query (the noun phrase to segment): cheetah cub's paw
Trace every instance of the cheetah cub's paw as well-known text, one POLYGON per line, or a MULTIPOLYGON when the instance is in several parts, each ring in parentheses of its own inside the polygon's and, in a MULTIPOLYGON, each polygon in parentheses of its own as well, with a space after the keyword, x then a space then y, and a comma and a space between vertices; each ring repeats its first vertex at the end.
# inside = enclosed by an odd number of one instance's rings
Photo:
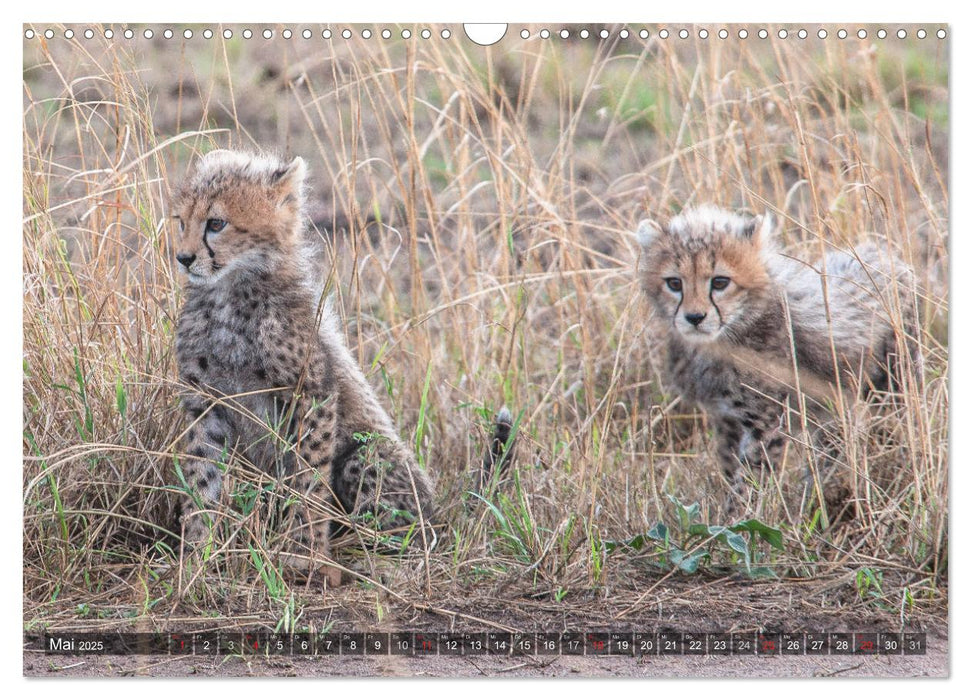
POLYGON ((284 577, 291 582, 305 584, 309 586, 319 586, 329 588, 335 588, 342 585, 342 569, 334 564, 323 564, 317 563, 311 566, 306 556, 292 554, 281 557, 280 564, 284 577))

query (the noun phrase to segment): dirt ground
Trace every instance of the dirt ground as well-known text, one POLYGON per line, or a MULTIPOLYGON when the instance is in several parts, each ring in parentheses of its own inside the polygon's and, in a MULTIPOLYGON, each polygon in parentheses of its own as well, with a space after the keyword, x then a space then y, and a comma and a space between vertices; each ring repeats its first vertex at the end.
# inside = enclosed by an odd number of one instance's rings
MULTIPOLYGON (((905 617, 903 629, 899 612, 855 601, 846 592, 839 576, 829 580, 752 582, 726 578, 709 580, 669 579, 652 590, 640 586, 614 591, 604 600, 592 595, 573 606, 547 599, 533 599, 511 589, 505 599, 478 596, 471 590, 449 599, 417 601, 412 605, 386 605, 381 620, 359 615, 363 607, 350 586, 328 593, 319 608, 306 610, 310 630, 334 632, 527 632, 558 631, 771 633, 828 632, 911 632, 927 634, 925 655, 876 656, 870 655, 691 656, 493 655, 451 656, 268 656, 259 654, 198 656, 96 656, 48 655, 25 643, 23 672, 26 677, 383 677, 524 677, 778 678, 797 677, 949 677, 949 640, 946 603, 916 608, 905 617)), ((104 625, 100 632, 191 631, 212 630, 201 620, 157 618, 133 630, 104 625)), ((258 623, 251 615, 223 619, 218 630, 273 631, 269 620, 258 623)), ((57 632, 81 632, 81 627, 66 621, 57 632)))
POLYGON ((474 657, 315 657, 307 659, 299 657, 204 657, 46 656, 40 652, 26 652, 24 656, 24 676, 38 678, 121 677, 428 677, 455 678, 498 677, 540 678, 567 677, 708 678, 866 677, 871 678, 920 677, 949 677, 947 636, 929 635, 927 655, 911 656, 820 656, 728 657, 709 656, 595 657, 586 656, 474 657))

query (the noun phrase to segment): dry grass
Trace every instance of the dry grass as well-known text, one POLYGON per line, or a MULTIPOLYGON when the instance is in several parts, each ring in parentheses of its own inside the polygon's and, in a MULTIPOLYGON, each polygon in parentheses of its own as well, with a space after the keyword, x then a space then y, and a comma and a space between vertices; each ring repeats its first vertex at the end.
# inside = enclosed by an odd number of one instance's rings
MULTIPOLYGON (((171 624, 218 618, 259 621, 292 630, 342 619, 379 621, 391 610, 461 608, 463 598, 537 598, 563 610, 628 608, 659 584, 677 582, 665 545, 610 549, 664 521, 683 545, 672 500, 700 503, 699 521, 731 525, 720 509, 726 487, 714 462, 703 415, 684 410, 656 369, 644 303, 633 280, 634 224, 645 216, 664 219, 687 204, 709 201, 778 215, 789 251, 807 255, 876 238, 915 267, 920 283, 919 304, 924 368, 883 411, 842 402, 833 426, 849 462, 839 470, 849 509, 839 520, 801 486, 812 456, 794 449, 784 467, 755 484, 746 514, 783 531, 785 552, 754 544, 756 565, 784 577, 838 582, 840 605, 901 615, 940 608, 947 581, 948 424, 947 51, 943 41, 772 39, 740 41, 617 38, 617 26, 606 41, 520 39, 515 26, 499 48, 484 50, 454 35, 450 40, 345 40, 261 39, 203 40, 125 39, 115 39, 26 41, 24 73, 24 573, 26 625, 118 624, 167 616, 171 624), (173 506, 179 490, 172 467, 181 427, 172 350, 180 281, 172 259, 165 192, 196 154, 217 146, 261 148, 303 155, 312 165, 314 234, 324 245, 321 275, 332 280, 352 346, 437 482, 445 529, 433 552, 385 558, 347 549, 340 558, 360 579, 326 600, 276 579, 252 554, 266 539, 256 498, 264 483, 241 471, 232 477, 235 538, 200 571, 178 559, 173 506), (473 506, 467 474, 481 452, 491 412, 505 403, 520 417, 516 477, 489 505, 473 506)), ((701 538, 702 577, 745 569, 726 546, 701 538)), ((688 577, 716 608, 717 591, 688 577)))

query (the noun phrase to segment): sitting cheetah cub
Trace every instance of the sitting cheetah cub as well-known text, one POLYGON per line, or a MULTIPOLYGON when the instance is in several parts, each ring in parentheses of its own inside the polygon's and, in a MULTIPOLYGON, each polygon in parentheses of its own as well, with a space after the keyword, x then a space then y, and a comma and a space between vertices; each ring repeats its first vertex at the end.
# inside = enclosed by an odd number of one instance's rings
POLYGON ((369 525, 384 530, 431 520, 433 487, 428 475, 420 469, 345 344, 336 313, 327 305, 302 252, 305 163, 300 157, 288 162, 239 152, 214 151, 203 157, 178 190, 173 207, 179 227, 177 258, 187 274, 185 301, 178 320, 176 348, 180 377, 189 389, 183 400, 188 422, 183 475, 193 494, 183 502, 184 539, 197 543, 209 534, 205 509, 220 499, 221 475, 218 464, 234 453, 267 471, 286 478, 295 507, 287 567, 307 575, 322 574, 330 585, 339 585, 341 573, 329 561, 329 513, 372 514, 369 525))
POLYGON ((713 425, 720 464, 732 481, 739 479, 739 467, 772 466, 782 455, 787 408, 798 409, 795 390, 797 380, 802 391, 821 402, 806 401, 808 409, 818 413, 838 380, 844 392, 887 389, 895 371, 898 329, 911 329, 913 274, 904 263, 867 244, 852 253, 832 252, 813 266, 783 257, 775 250, 770 216, 747 218, 710 205, 684 211, 663 228, 650 221, 641 222, 637 234, 642 249, 638 269, 641 285, 657 316, 666 349, 668 374, 683 398, 703 409, 713 425))

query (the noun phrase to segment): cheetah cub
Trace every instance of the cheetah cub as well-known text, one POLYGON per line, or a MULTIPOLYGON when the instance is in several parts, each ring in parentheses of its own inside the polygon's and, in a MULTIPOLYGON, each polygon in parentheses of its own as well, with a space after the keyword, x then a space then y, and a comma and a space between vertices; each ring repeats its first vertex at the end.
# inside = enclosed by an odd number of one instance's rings
POLYGON ((183 529, 187 542, 204 540, 209 531, 207 512, 220 498, 222 480, 219 465, 233 454, 285 480, 294 509, 290 534, 292 542, 285 566, 309 576, 320 573, 331 586, 340 584, 340 571, 330 563, 329 538, 330 513, 343 511, 352 515, 368 514, 369 524, 379 529, 403 528, 432 519, 433 487, 427 474, 421 470, 345 345, 336 314, 326 302, 302 251, 305 162, 216 150, 203 157, 185 179, 173 203, 179 230, 176 258, 186 272, 185 300, 178 321, 176 351, 180 377, 188 389, 183 400, 188 423, 182 473, 192 492, 183 502, 183 529))
POLYGON ((684 211, 663 228, 651 221, 641 221, 637 234, 642 249, 637 271, 642 287, 659 321, 670 379, 683 398, 703 409, 714 427, 719 462, 732 482, 739 478, 740 467, 771 466, 779 461, 785 442, 786 409, 798 409, 795 386, 816 400, 805 403, 818 416, 837 382, 846 393, 886 389, 894 376, 899 332, 911 331, 912 272, 904 263, 867 244, 850 253, 832 252, 812 266, 779 255, 773 241, 773 226, 769 216, 745 217, 708 205, 684 211))

